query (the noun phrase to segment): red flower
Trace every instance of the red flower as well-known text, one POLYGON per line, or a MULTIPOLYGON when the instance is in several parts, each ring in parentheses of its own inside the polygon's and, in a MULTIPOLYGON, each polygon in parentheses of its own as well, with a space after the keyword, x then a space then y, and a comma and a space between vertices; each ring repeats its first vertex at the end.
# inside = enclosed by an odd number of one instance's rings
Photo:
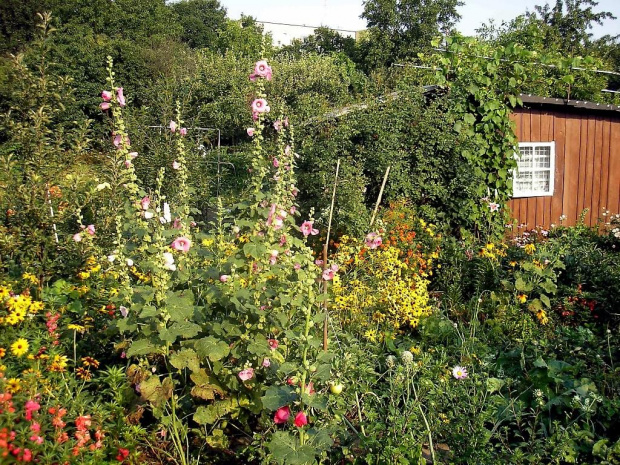
POLYGON ((295 426, 299 428, 303 427, 303 426, 308 424, 308 420, 307 417, 304 412, 299 412, 296 416, 294 422, 295 426))
POLYGON ((124 460, 128 457, 129 453, 129 451, 128 449, 120 448, 118 450, 118 454, 116 457, 116 459, 120 462, 124 462, 124 460))
POLYGON ((284 407, 279 408, 276 412, 274 416, 274 422, 277 424, 282 424, 287 422, 289 417, 290 417, 291 412, 289 407, 288 406, 284 406, 284 407))

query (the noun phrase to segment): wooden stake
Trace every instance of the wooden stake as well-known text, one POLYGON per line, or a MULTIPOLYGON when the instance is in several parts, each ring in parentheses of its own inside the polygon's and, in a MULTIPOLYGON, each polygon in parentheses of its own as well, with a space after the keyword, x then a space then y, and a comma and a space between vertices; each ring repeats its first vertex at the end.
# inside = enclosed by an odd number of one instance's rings
POLYGON ((371 228, 374 223, 382 197, 386 183, 390 170, 390 166, 388 166, 387 170, 386 170, 380 190, 376 204, 373 214, 371 218, 370 224, 371 228))
MULTIPOLYGON (((323 249, 323 270, 325 271, 327 267, 328 250, 334 207, 340 163, 340 159, 338 159, 336 169, 329 217, 328 228, 325 243, 323 249)), ((328 351, 328 322, 329 318, 328 313, 328 304, 327 300, 328 286, 327 280, 323 280, 323 283, 325 299, 323 305, 325 313, 323 332, 323 347, 324 351, 328 351)))

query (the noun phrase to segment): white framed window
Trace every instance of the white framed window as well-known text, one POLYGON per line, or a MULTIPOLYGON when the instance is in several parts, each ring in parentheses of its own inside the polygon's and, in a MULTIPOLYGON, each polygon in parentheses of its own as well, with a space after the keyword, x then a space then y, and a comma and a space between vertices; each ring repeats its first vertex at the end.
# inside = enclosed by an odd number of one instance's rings
POLYGON ((518 144, 519 148, 519 153, 514 155, 517 161, 517 167, 513 173, 513 197, 523 197, 552 196, 554 191, 555 155, 555 141, 550 142, 521 142, 518 144))

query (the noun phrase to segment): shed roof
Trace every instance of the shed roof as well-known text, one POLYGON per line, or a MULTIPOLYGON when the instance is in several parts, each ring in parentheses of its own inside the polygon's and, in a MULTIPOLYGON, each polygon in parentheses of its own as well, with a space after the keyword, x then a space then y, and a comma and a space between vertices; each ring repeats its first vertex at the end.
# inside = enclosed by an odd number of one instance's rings
POLYGON ((525 108, 551 108, 555 110, 559 110, 563 109, 567 111, 591 113, 592 112, 604 112, 612 114, 616 116, 620 116, 620 106, 616 105, 600 103, 590 102, 582 100, 577 100, 537 96, 530 94, 521 94, 520 96, 525 108))

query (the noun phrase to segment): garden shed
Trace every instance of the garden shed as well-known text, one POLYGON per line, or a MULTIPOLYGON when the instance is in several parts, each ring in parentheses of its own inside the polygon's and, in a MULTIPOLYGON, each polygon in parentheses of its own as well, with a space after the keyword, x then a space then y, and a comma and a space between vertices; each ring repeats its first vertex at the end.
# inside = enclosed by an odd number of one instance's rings
POLYGON ((565 216, 564 225, 575 225, 584 210, 589 209, 584 219, 586 225, 594 225, 607 209, 610 214, 620 213, 620 106, 571 100, 522 95, 523 107, 515 110, 511 117, 516 124, 516 134, 519 141, 519 166, 514 175, 514 194, 508 205, 519 224, 525 224, 528 229, 540 226, 548 228, 552 224, 559 224, 560 216, 565 216))

